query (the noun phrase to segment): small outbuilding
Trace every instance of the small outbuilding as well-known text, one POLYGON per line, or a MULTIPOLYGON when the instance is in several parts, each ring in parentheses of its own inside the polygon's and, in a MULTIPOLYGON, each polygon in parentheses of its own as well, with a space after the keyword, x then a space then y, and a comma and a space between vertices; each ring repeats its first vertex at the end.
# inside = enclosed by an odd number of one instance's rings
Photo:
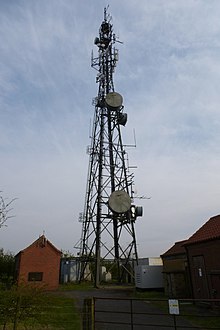
POLYGON ((77 282, 79 276, 80 268, 80 263, 79 258, 73 257, 65 257, 61 258, 60 277, 60 283, 66 283, 73 282, 77 282))
POLYGON ((138 260, 138 264, 135 268, 135 285, 137 289, 148 290, 146 289, 151 289, 162 290, 163 288, 163 276, 162 272, 163 268, 162 263, 162 259, 159 257, 151 257, 147 258, 143 258, 138 260))
POLYGON ((191 297, 195 299, 220 299, 220 229, 220 214, 212 217, 188 239, 184 241, 177 242, 167 251, 161 255, 163 262, 163 268, 165 291, 168 296, 178 298, 189 298, 191 297))
POLYGON ((220 230, 220 215, 215 215, 217 216, 212 217, 197 231, 187 240, 184 244, 187 254, 190 272, 191 282, 193 294, 193 298, 198 299, 220 299, 220 230))
POLYGON ((188 267, 187 257, 186 250, 184 246, 185 240, 181 241, 177 241, 171 248, 161 255, 163 262, 163 268, 164 288, 165 294, 170 297, 177 298, 187 298, 191 297, 190 282, 188 267))
POLYGON ((18 284, 28 284, 32 283, 40 287, 43 287, 47 290, 53 290, 57 288, 59 284, 60 263, 61 257, 61 251, 54 246, 43 234, 35 241, 30 245, 24 249, 19 252, 16 256, 16 276, 18 284))

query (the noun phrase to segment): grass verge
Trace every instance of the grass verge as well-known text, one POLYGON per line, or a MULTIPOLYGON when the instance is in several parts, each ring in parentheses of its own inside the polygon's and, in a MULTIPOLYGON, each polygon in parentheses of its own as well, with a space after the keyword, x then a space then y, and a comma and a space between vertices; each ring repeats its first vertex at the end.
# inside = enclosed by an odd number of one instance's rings
MULTIPOLYGON (((17 328, 19 330, 43 330, 45 329, 50 330, 54 329, 65 330, 73 330, 71 329, 81 330, 81 317, 75 308, 74 299, 65 297, 58 295, 52 295, 48 294, 50 295, 45 295, 41 308, 40 312, 36 313, 34 312, 29 317, 24 320, 19 322, 17 328)), ((7 323, 4 329, 0 316, 0 325, 1 329, 10 330, 14 328, 11 322, 7 323)))

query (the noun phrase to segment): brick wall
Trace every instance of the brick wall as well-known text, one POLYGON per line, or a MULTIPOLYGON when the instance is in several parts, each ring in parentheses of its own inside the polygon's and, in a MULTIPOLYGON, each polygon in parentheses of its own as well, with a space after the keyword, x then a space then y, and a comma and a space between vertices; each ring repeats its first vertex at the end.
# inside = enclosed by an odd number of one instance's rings
POLYGON ((215 239, 217 240, 212 240, 190 245, 187 246, 188 256, 190 268, 192 285, 193 288, 194 298, 203 299, 214 299, 212 298, 220 299, 220 257, 219 259, 220 251, 220 239, 215 239))
POLYGON ((61 252, 54 247, 49 241, 41 237, 36 241, 28 247, 20 252, 18 256, 19 259, 18 264, 19 265, 17 270, 18 276, 18 283, 34 283, 40 286, 44 285, 45 289, 52 290, 57 288, 59 284, 59 280, 60 262, 61 252), (33 277, 37 273, 42 273, 42 281, 35 280, 30 282, 30 277, 29 273, 33 273, 33 277))

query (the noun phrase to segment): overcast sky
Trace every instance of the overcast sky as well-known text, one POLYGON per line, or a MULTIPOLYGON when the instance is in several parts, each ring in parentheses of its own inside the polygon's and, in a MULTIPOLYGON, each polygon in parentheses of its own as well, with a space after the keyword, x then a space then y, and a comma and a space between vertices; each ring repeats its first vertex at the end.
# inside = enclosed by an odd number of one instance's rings
MULTIPOLYGON (((124 44, 118 44, 119 60, 114 79, 116 91, 123 95, 125 110, 128 114, 128 124, 122 128, 123 143, 134 144, 133 130, 136 132, 137 147, 128 150, 130 164, 135 166, 135 188, 138 196, 144 195, 152 199, 136 200, 136 204, 144 206, 144 216, 136 221, 136 229, 138 248, 140 257, 159 256, 177 241, 188 238, 212 216, 220 213, 220 18, 220 0, 109 0, 109 10, 116 35, 124 44)), ((91 49, 97 50, 93 43, 103 19, 103 10, 107 3, 101 0, 13 0, 0 0, 0 189, 8 200, 16 197, 11 214, 16 216, 8 221, 8 226, 0 229, 0 247, 16 253, 30 244, 45 231, 45 235, 57 248, 77 253, 74 246, 81 236, 81 225, 78 221, 78 217, 84 206, 88 161, 86 149, 89 144, 89 130, 94 111, 91 100, 97 95, 96 72, 90 66, 91 49)))

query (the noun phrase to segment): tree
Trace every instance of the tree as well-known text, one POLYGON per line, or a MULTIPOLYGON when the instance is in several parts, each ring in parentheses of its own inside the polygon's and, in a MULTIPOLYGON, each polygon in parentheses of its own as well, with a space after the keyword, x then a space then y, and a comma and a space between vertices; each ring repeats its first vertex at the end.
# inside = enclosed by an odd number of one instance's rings
POLYGON ((4 251, 1 247, 0 250, 0 284, 5 285, 8 287, 10 287, 13 281, 15 272, 15 260, 14 255, 10 252, 4 252, 4 251))
MULTIPOLYGON (((12 209, 10 206, 16 199, 16 198, 13 199, 8 202, 7 203, 1 194, 0 197, 0 229, 2 226, 6 226, 6 223, 9 218, 14 217, 9 215, 9 214, 12 209)), ((0 193, 2 193, 1 190, 0 193)))

